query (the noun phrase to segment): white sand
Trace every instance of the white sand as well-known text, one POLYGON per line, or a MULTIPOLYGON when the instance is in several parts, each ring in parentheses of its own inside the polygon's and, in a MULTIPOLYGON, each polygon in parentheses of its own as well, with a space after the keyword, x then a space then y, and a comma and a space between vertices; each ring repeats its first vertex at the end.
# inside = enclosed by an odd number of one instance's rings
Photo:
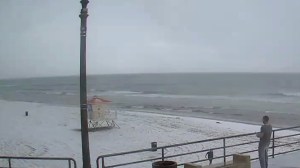
MULTIPOLYGON (((79 108, 69 107, 53 106, 35 103, 17 102, 10 102, 0 100, 0 155, 17 156, 41 156, 46 157, 50 156, 61 157, 71 157, 75 159, 79 167, 81 167, 81 137, 80 130, 80 112, 79 108), (25 118, 25 111, 29 111, 29 116, 25 118)), ((206 139, 245 133, 250 133, 259 131, 260 126, 229 122, 187 117, 183 117, 146 113, 120 111, 118 114, 118 120, 116 121, 120 128, 109 129, 89 133, 91 158, 92 167, 96 167, 96 160, 97 156, 105 154, 141 149, 150 147, 150 143, 154 141, 160 146, 202 140, 206 139)), ((222 145, 222 141, 217 141, 208 143, 184 146, 179 147, 166 150, 166 155, 177 154, 185 152, 207 149, 211 147, 218 147, 222 145)), ((147 152, 140 154, 113 158, 108 160, 107 164, 126 162, 130 160, 147 159, 161 156, 159 151, 155 152, 147 152)), ((190 156, 180 157, 170 159, 180 162, 185 162, 193 160, 202 159, 205 153, 201 153, 190 156)), ((227 154, 256 149, 257 144, 252 144, 241 147, 229 149, 227 154)), ((227 145, 231 144, 257 140, 254 136, 244 138, 237 138, 228 140, 227 145)), ((18 166, 30 164, 33 167, 42 163, 31 161, 13 161, 13 165, 18 166)), ((7 166, 7 160, 0 160, 0 167, 7 166)), ((43 167, 55 167, 56 163, 50 162, 43 167)), ((215 151, 215 155, 221 155, 223 150, 215 151)), ((289 134, 294 131, 283 131, 282 135, 289 134)), ((59 162, 58 165, 69 166, 64 162, 59 162)), ((136 167, 144 167, 137 164, 136 167)), ((148 163, 149 167, 151 167, 151 163, 148 163)), ((251 154, 254 157, 256 153, 251 154)), ((135 167, 134 165, 129 167, 135 167)))

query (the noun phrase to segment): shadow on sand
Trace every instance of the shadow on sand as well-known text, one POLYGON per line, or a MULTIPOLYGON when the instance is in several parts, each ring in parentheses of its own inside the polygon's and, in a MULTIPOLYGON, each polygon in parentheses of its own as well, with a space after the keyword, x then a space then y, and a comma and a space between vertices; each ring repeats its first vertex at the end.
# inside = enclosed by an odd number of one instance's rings
MULTIPOLYGON (((91 132, 104 131, 109 130, 114 128, 112 127, 98 127, 94 128, 89 128, 88 131, 91 132)), ((81 131, 81 129, 73 129, 76 131, 81 131)))

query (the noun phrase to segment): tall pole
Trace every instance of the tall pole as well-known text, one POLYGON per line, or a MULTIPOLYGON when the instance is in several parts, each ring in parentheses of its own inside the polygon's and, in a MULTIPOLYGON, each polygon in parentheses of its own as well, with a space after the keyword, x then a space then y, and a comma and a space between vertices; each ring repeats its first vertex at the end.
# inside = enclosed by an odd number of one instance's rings
POLYGON ((90 2, 87 0, 81 0, 82 7, 81 12, 79 16, 81 18, 80 37, 80 98, 81 118, 81 130, 82 146, 82 150, 83 168, 91 168, 90 159, 89 143, 88 128, 87 107, 87 101, 86 80, 86 41, 87 21, 88 13, 87 4, 90 2))

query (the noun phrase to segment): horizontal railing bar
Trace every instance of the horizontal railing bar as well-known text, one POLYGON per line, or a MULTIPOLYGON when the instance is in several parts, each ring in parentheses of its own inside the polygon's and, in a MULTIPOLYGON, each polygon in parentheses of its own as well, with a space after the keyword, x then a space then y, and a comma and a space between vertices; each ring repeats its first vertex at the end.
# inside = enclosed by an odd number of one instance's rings
POLYGON ((67 158, 51 157, 23 157, 7 156, 0 156, 0 158, 5 159, 10 159, 8 158, 13 159, 21 159, 36 160, 75 160, 72 158, 67 158))
POLYGON ((287 151, 274 154, 275 156, 278 155, 284 154, 292 152, 299 151, 300 149, 295 149, 293 150, 287 151))
POLYGON ((212 139, 204 140, 191 142, 178 144, 170 145, 162 147, 164 148, 168 148, 182 146, 194 144, 199 143, 201 143, 213 141, 221 140, 224 138, 214 138, 212 139))
POLYGON ((300 135, 300 133, 296 134, 293 134, 285 136, 277 137, 273 138, 276 139, 280 139, 289 137, 298 136, 300 135))
POLYGON ((257 149, 253 150, 252 150, 239 153, 240 154, 250 153, 258 151, 257 149))
MULTIPOLYGON (((203 159, 201 160, 189 162, 187 163, 197 163, 206 161, 209 159, 203 159)), ((254 152, 259 150, 253 150, 251 151, 247 151, 239 154, 248 153, 254 152)), ((214 159, 218 159, 223 158, 223 156, 219 156, 219 157, 212 158, 214 159)), ((227 155, 224 157, 229 157, 235 155, 233 154, 229 154, 231 155, 227 155)), ((186 163, 180 163, 182 164, 178 164, 178 166, 184 165, 186 163)), ((258 158, 259 157, 255 158, 250 159, 252 160, 257 160, 258 158)), ((273 155, 270 155, 272 154, 268 155, 270 157, 273 155)))
POLYGON ((255 133, 249 133, 245 134, 242 134, 231 136, 219 138, 215 138, 203 140, 191 142, 177 144, 165 146, 163 146, 155 148, 150 148, 138 150, 131 151, 125 152, 116 153, 104 155, 99 156, 98 158, 105 157, 109 157, 121 155, 128 154, 138 153, 141 152, 152 151, 153 149, 157 149, 168 148, 182 146, 189 145, 197 143, 201 143, 213 141, 222 140, 225 138, 232 138, 244 136, 255 135, 255 133))
MULTIPOLYGON (((197 163, 201 162, 208 161, 208 159, 204 159, 200 160, 188 162, 187 163, 197 163)), ((222 156, 215 157, 212 159, 219 159, 223 158, 223 154, 222 156)), ((185 163, 180 163, 182 164, 178 164, 178 166, 184 165, 185 163)), ((226 157, 229 157, 233 155, 231 155, 226 155, 226 157)))
MULTIPOLYGON (((206 161, 209 159, 203 159, 201 160, 189 162, 187 163, 197 163, 206 161)), ((224 157, 224 156, 220 156, 213 158, 214 159, 220 159, 224 157)), ((234 155, 232 154, 230 155, 226 155, 225 157, 229 157, 234 155)), ((178 164, 178 166, 184 165, 186 163, 180 163, 182 164, 178 164)))
MULTIPOLYGON (((213 141, 221 140, 225 138, 226 139, 234 138, 253 135, 257 134, 255 133, 245 133, 247 134, 242 134, 230 136, 218 138, 215 138, 203 140, 190 142, 177 144, 164 146, 159 147, 155 148, 150 148, 138 150, 125 152, 116 153, 104 155, 99 156, 98 158, 105 157, 109 157, 121 155, 128 154, 137 153, 141 152, 152 151, 153 149, 157 149, 168 148, 181 146, 193 144, 198 143, 202 143, 206 142, 213 141)), ((274 130, 275 131, 279 131, 291 129, 298 128, 300 128, 300 126, 296 126, 294 127, 282 128, 274 130)))
MULTIPOLYGON (((251 151, 246 151, 243 153, 250 153, 258 151, 259 150, 255 150, 251 151)), ((224 156, 226 157, 230 157, 234 155, 235 154, 230 154, 228 155, 224 156)), ((239 154, 244 154, 242 153, 236 153, 239 154)), ((268 156, 273 156, 271 155, 270 155, 268 156)), ((223 157, 223 156, 222 155, 222 157, 223 157)))
POLYGON ((44 160, 59 161, 68 161, 69 165, 70 168, 70 163, 73 162, 74 168, 77 168, 76 160, 72 158, 68 158, 54 157, 26 157, 10 156, 0 156, 0 159, 8 159, 10 163, 11 160, 44 160))
POLYGON ((282 144, 274 146, 275 148, 278 147, 289 145, 296 144, 300 143, 300 142, 294 142, 290 143, 282 144))
MULTIPOLYGON (((206 161, 209 159, 203 159, 202 160, 192 161, 187 162, 189 163, 197 163, 206 161)), ((217 156, 219 157, 215 157, 212 159, 219 159, 224 157, 222 156, 217 156)), ((177 165, 180 165, 178 166, 185 164, 183 163, 177 165)))
POLYGON ((121 155, 131 154, 145 152, 149 151, 153 151, 154 149, 159 150, 157 149, 161 149, 161 147, 156 147, 158 148, 150 148, 138 150, 131 151, 125 152, 116 153, 103 155, 102 155, 97 158, 109 157, 121 155))
MULTIPOLYGON (((210 150, 210 149, 206 149, 204 150, 203 150, 191 152, 178 154, 176 155, 166 156, 163 158, 171 158, 175 157, 182 156, 190 154, 200 153, 205 152, 210 150)), ((218 147, 216 148, 211 148, 212 151, 213 150, 223 149, 225 147, 218 147)))
MULTIPOLYGON (((153 151, 153 149, 160 150, 158 149, 163 149, 175 147, 188 145, 202 143, 226 139, 242 137, 254 135, 257 133, 245 133, 247 134, 242 134, 224 137, 207 139, 205 140, 196 141, 176 144, 164 146, 154 148, 150 148, 132 151, 125 152, 115 153, 99 156, 97 158, 97 164, 99 164, 99 159, 101 158, 103 159, 109 157, 131 154, 144 152, 153 151)), ((154 158, 156 159, 151 159, 139 161, 131 162, 109 166, 104 166, 108 168, 113 167, 123 166, 131 164, 135 164, 145 162, 161 159, 163 158, 154 158)), ((252 141, 248 142, 227 146, 223 147, 213 148, 213 150, 228 148, 245 145, 260 142, 258 141, 252 141)), ((207 150, 203 150, 178 154, 164 157, 165 158, 169 158, 187 155, 190 154, 200 153, 203 152, 208 151, 208 148, 207 150)), ((300 126, 293 126, 295 127, 282 128, 278 128, 280 129, 273 130, 274 132, 299 128, 300 128, 300 126)), ((298 134, 286 135, 288 136, 275 137, 274 139, 286 138, 288 137, 299 136, 300 134, 299 132, 298 134)), ((282 145, 275 146, 274 148, 286 145, 295 144, 298 142, 292 142, 294 143, 290 143, 282 145)), ((249 150, 251 151, 246 151, 241 153, 241 154, 245 153, 249 153, 254 152, 259 150, 249 150)), ((205 160, 201 160, 195 161, 195 163, 205 161, 208 159, 203 159, 205 160)), ((217 157, 214 159, 222 158, 225 156, 219 156, 221 157, 217 157)), ((224 157, 233 156, 231 155, 227 155, 224 157)))
MULTIPOLYGON (((276 154, 274 155, 278 155, 292 152, 300 150, 300 149, 296 149, 296 150, 289 151, 276 154)), ((205 159, 203 160, 202 160, 191 162, 188 163, 196 163, 206 161, 209 159, 205 159)), ((252 158, 250 159, 251 161, 259 159, 257 156, 256 158, 252 158)), ((223 156, 219 156, 221 157, 212 158, 214 159, 223 158, 223 156)), ((226 157, 229 157, 234 155, 232 154, 230 155, 226 155, 226 157)), ((178 166, 184 165, 186 163, 181 163, 183 164, 179 164, 178 166)), ((272 157, 272 154, 271 154, 269 155, 268 156, 268 157, 272 157)), ((254 152, 253 150, 252 152, 254 152)), ((248 153, 250 153, 249 151, 248 153)))
POLYGON ((275 131, 289 130, 297 128, 300 128, 300 126, 292 126, 294 127, 281 128, 274 130, 275 131))
MULTIPOLYGON (((255 150, 247 151, 239 153, 238 154, 250 153, 258 151, 257 149, 255 150)), ((228 154, 230 155, 225 155, 225 157, 229 157, 235 155, 233 154, 228 154)), ((223 155, 222 158, 224 157, 223 155)))
MULTIPOLYGON (((227 139, 241 137, 245 136, 256 135, 256 133, 245 133, 247 134, 242 134, 230 136, 217 138, 208 139, 204 140, 191 142, 185 143, 177 144, 166 146, 158 147, 161 148, 167 148, 180 146, 192 144, 197 143, 202 143, 206 142, 211 141, 223 140, 224 138, 227 139)), ((299 127, 300 129, 300 126, 299 127)))
POLYGON ((161 160, 163 158, 159 157, 161 158, 156 158, 144 160, 132 162, 130 162, 119 164, 109 166, 105 166, 105 168, 110 168, 122 166, 128 165, 141 163, 146 162, 157 160, 161 160))
MULTIPOLYGON (((295 149, 297 150, 293 150, 280 153, 274 154, 275 156, 278 155, 284 154, 297 151, 300 150, 300 149, 295 149)), ((255 160, 259 159, 257 156, 256 158, 252 158, 251 160, 255 160)), ((268 157, 272 157, 274 155, 270 154, 269 153, 268 157)))
POLYGON ((225 147, 227 148, 238 146, 241 146, 254 143, 258 143, 260 141, 249 141, 251 142, 242 143, 234 145, 229 145, 225 147))
MULTIPOLYGON (((249 159, 252 160, 256 160, 260 158, 257 157, 255 158, 249 159)), ((269 155, 269 157, 271 156, 273 155, 269 155)))
POLYGON ((235 138, 247 136, 256 135, 256 133, 248 133, 244 134, 235 135, 231 136, 223 137, 220 139, 225 139, 223 138, 228 139, 235 138))

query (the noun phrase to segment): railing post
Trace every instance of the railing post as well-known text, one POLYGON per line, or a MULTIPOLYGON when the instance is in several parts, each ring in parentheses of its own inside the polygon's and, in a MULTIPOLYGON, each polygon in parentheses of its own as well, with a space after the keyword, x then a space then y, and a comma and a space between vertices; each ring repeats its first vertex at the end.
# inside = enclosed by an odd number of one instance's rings
POLYGON ((162 148, 162 161, 164 161, 164 148, 162 148))
POLYGON ((105 165, 104 158, 105 157, 102 157, 102 168, 105 168, 105 166, 104 163, 105 165))
POLYGON ((224 165, 226 165, 226 145, 225 138, 223 138, 223 153, 224 161, 224 165))
POLYGON ((11 159, 9 157, 8 160, 9 168, 11 168, 11 159))
POLYGON ((74 165, 74 168, 77 168, 77 165, 75 160, 72 160, 74 165))
POLYGON ((71 168, 71 160, 69 158, 68 162, 69 168, 71 168))
POLYGON ((273 130, 273 135, 272 148, 272 158, 274 158, 275 154, 275 130, 273 130))

